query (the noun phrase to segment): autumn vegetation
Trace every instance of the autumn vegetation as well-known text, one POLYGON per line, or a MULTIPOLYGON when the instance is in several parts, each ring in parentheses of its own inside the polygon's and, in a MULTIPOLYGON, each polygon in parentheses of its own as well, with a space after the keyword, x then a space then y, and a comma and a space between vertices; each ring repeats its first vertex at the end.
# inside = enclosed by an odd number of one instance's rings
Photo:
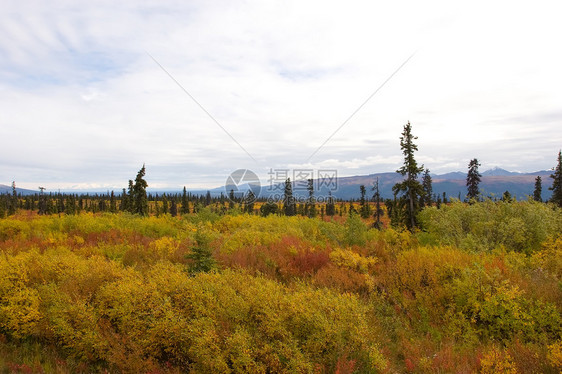
POLYGON ((482 202, 469 205, 458 201, 438 208, 428 206, 418 215, 423 230, 378 229, 355 213, 343 219, 272 215, 265 217, 235 211, 221 216, 204 207, 198 214, 149 216, 119 213, 40 216, 23 211, 0 221, 0 367, 5 372, 114 372, 277 373, 496 372, 517 373, 535 372, 556 373, 562 369, 562 229, 561 208, 537 202, 482 202))

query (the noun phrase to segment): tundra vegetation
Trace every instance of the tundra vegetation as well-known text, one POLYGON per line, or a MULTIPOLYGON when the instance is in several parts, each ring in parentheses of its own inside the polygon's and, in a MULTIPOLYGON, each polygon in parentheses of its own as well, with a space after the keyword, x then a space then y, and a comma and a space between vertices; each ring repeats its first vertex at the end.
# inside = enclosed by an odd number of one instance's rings
POLYGON ((0 221, 0 367, 3 372, 191 372, 198 373, 275 372, 284 373, 471 372, 533 372, 558 373, 562 367, 562 210, 557 206, 529 200, 524 202, 508 201, 459 202, 425 207, 415 219, 421 229, 411 230, 390 227, 386 215, 378 228, 373 226, 374 216, 363 219, 359 213, 343 216, 283 216, 279 212, 263 216, 245 213, 235 207, 222 215, 205 206, 196 213, 148 215, 124 212, 39 215, 23 209, 0 221))

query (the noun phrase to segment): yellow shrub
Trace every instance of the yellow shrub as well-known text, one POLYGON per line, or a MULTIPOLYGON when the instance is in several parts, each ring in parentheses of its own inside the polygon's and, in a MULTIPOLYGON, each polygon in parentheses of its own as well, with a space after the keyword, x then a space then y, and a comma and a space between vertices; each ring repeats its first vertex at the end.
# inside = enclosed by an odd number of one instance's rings
POLYGON ((562 371, 562 340, 560 340, 553 344, 548 346, 548 349, 547 358, 552 365, 556 367, 560 370, 562 371))
POLYGON ((337 249, 333 251, 329 255, 331 262, 340 267, 348 268, 357 271, 361 273, 366 273, 374 267, 377 262, 377 258, 373 257, 364 257, 357 253, 351 250, 347 249, 337 249))
POLYGON ((483 357, 480 362, 481 366, 481 374, 517 374, 517 370, 512 358, 510 354, 504 351, 499 351, 495 348, 487 352, 483 357))

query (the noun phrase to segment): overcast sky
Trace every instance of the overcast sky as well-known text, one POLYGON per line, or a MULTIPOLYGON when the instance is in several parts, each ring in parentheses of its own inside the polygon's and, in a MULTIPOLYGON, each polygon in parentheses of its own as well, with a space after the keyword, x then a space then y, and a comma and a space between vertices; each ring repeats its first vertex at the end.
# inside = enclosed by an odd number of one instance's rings
POLYGON ((35 189, 39 184, 51 189, 123 188, 145 162, 150 188, 218 187, 234 169, 249 168, 266 181, 268 169, 337 169, 340 176, 395 171, 403 162, 398 139, 405 123, 410 120, 419 148, 415 158, 433 172, 466 171, 469 160, 478 157, 484 170, 496 166, 515 171, 531 172, 553 167, 562 144, 562 50, 560 46, 562 6, 558 2, 348 1, 89 1, 3 1, 0 16, 0 183, 35 189), (310 155, 390 77, 385 85, 309 160, 310 155), (150 56, 154 58, 215 120, 211 119, 150 56))

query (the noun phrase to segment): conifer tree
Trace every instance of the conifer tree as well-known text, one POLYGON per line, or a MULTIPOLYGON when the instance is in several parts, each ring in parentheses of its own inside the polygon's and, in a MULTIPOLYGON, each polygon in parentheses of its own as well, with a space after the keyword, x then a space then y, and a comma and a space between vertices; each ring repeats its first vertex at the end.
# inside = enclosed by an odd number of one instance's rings
POLYGON ((189 203, 186 190, 186 188, 184 185, 183 190, 181 204, 180 212, 182 215, 190 213, 189 212, 189 203))
POLYGON ((538 202, 542 202, 542 180, 541 176, 537 176, 535 180, 534 190, 533 195, 533 199, 538 202))
POLYGON ((169 210, 168 199, 165 193, 163 193, 162 196, 162 208, 161 212, 164 214, 165 214, 169 213, 169 210))
POLYGON ((554 173, 549 176, 553 179, 553 185, 548 189, 552 191, 552 196, 550 201, 562 208, 562 151, 559 151, 557 165, 554 169, 554 173))
POLYGON ((112 213, 116 213, 117 211, 116 199, 115 196, 114 191, 111 191, 110 198, 110 212, 112 213))
POLYGON ((134 205, 134 184, 133 180, 129 180, 128 185, 127 202, 126 206, 128 212, 133 213, 135 212, 134 205))
POLYGON ((417 226, 416 217, 420 209, 420 199, 423 195, 423 188, 421 184, 418 180, 418 175, 424 170, 423 165, 419 167, 414 157, 414 153, 418 148, 414 141, 418 138, 412 134, 409 121, 404 127, 400 141, 401 149, 404 156, 404 165, 396 172, 406 177, 404 181, 393 186, 393 190, 395 194, 402 194, 401 199, 405 200, 405 204, 399 204, 393 208, 405 207, 405 211, 403 217, 403 223, 408 229, 412 230, 417 226))
POLYGON ((433 196, 432 183, 432 177, 431 177, 429 169, 425 169, 422 180, 422 185, 424 193, 422 200, 422 207, 427 206, 431 206, 433 202, 432 200, 433 196))
POLYGON ((369 217, 370 215, 370 211, 368 203, 366 197, 366 189, 364 185, 360 185, 360 216, 365 219, 369 217))
POLYGON ((148 202, 146 190, 148 186, 147 182, 144 180, 145 172, 145 165, 143 164, 136 177, 133 189, 134 213, 144 216, 148 215, 148 202))
MULTIPOLYGON (((8 209, 8 215, 10 216, 16 214, 16 212, 18 205, 18 197, 16 189, 16 182, 12 182, 12 195, 9 200, 8 209)), ((9 196, 7 193, 5 195, 9 196)))
POLYGON ((249 214, 253 214, 254 210, 254 203, 256 199, 256 197, 252 190, 250 189, 248 192, 246 197, 245 200, 244 212, 249 214))
POLYGON ((381 198, 379 188, 379 180, 377 176, 376 182, 372 188, 374 192, 373 199, 375 203, 374 223, 373 224, 374 227, 380 230, 382 228, 381 219, 381 218, 383 211, 380 204, 381 198))
POLYGON ((216 269, 216 262, 212 255, 212 251, 210 247, 210 242, 211 240, 209 236, 199 230, 195 234, 195 238, 197 245, 191 249, 191 253, 185 256, 190 262, 188 269, 189 273, 193 275, 202 272, 209 272, 216 269))
POLYGON ((307 188, 309 195, 307 203, 306 211, 306 215, 311 218, 316 217, 317 214, 315 201, 314 194, 314 186, 313 179, 308 179, 307 182, 307 188))
POLYGON ((170 213, 172 217, 176 217, 178 212, 177 205, 175 198, 172 198, 170 208, 170 213))
POLYGON ((335 204, 334 199, 331 193, 331 191, 329 191, 329 194, 328 199, 326 205, 326 215, 331 217, 335 215, 335 204))
POLYGON ((469 201, 478 199, 480 194, 478 186, 481 181, 481 175, 478 170, 478 167, 481 166, 477 159, 475 158, 470 161, 468 168, 468 172, 466 181, 467 191, 468 189, 467 198, 469 201))
POLYGON ((283 211, 286 216, 292 216, 296 215, 296 203, 293 196, 292 187, 292 183, 289 177, 285 182, 284 194, 284 198, 283 211))

